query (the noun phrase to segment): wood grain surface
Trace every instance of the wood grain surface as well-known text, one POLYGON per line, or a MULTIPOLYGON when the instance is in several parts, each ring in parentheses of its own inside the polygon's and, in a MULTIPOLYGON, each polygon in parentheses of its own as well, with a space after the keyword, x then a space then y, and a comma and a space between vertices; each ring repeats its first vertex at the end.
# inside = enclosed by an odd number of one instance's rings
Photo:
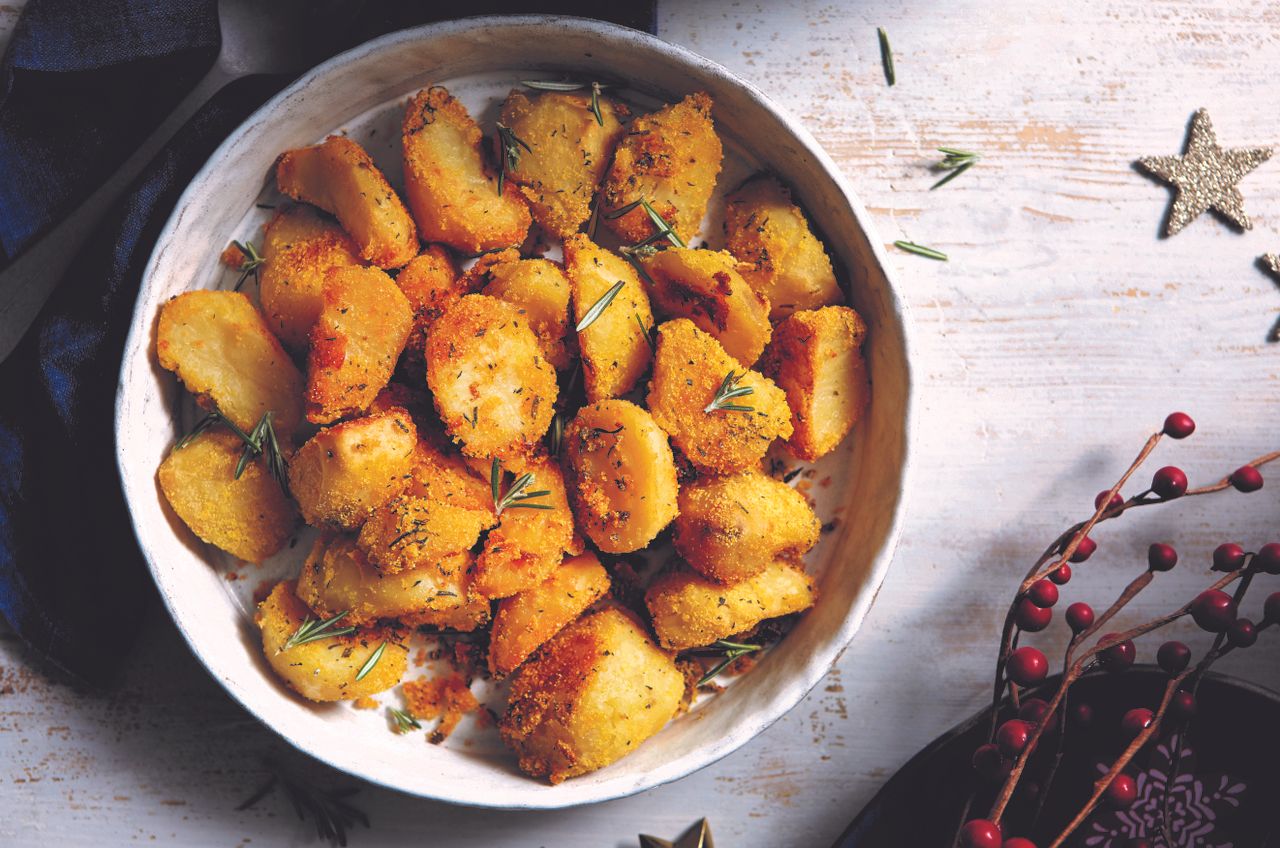
MULTIPOLYGON (((1280 9, 1266 2, 1113 0, 984 2, 740 3, 662 2, 659 34, 729 66, 792 110, 834 156, 875 218, 882 240, 909 239, 949 253, 946 264, 892 251, 891 264, 915 322, 919 428, 908 520, 893 568, 863 629, 823 684, 785 718, 733 756, 684 780, 630 799, 557 813, 503 814, 446 807, 366 786, 357 797, 375 827, 352 834, 353 846, 634 846, 639 831, 671 837, 705 814, 721 847, 827 845, 891 773, 931 738, 981 706, 988 689, 998 621, 1018 577, 1047 540, 1087 511, 1168 411, 1185 408, 1200 424, 1195 438, 1161 446, 1151 467, 1174 462, 1204 483, 1275 447, 1280 348, 1265 339, 1280 310, 1280 286, 1255 263, 1259 254, 1280 250, 1280 157, 1263 166, 1241 184, 1255 229, 1244 234, 1207 215, 1170 240, 1157 237, 1171 194, 1132 167, 1137 157, 1180 152, 1191 112, 1206 106, 1224 146, 1280 145, 1274 78, 1280 63, 1280 9), (938 145, 984 153, 983 163, 933 193, 938 145), (886 27, 896 54, 897 86, 884 84, 875 27, 886 27)), ((241 813, 234 809, 264 778, 260 756, 272 753, 329 786, 349 781, 284 750, 272 733, 248 717, 196 663, 157 603, 122 687, 104 696, 43 678, 14 637, 0 638, 0 843, 14 846, 152 843, 213 846, 308 844, 310 832, 278 794, 241 813)), ((1098 531, 1099 551, 1063 595, 1101 605, 1140 567, 1150 541, 1173 541, 1185 560, 1131 609, 1135 619, 1175 607, 1202 586, 1212 546, 1230 539, 1255 547, 1277 532, 1280 479, 1255 495, 1225 494, 1136 513, 1098 531)), ((1280 639, 1270 632, 1254 647, 1218 667, 1265 685, 1280 686, 1280 639)), ((39 303, 41 282, 0 279, 0 303, 39 303)), ((0 32, 7 34, 17 15, 0 6, 0 32)), ((1181 628, 1196 649, 1205 637, 1181 628)))

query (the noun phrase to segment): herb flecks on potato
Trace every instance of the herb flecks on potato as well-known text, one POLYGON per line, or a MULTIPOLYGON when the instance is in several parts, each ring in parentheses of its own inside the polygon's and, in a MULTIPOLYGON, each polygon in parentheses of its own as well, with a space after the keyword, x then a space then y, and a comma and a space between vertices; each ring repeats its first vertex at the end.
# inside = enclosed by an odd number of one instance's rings
POLYGON ((498 526, 491 530, 477 559, 474 575, 476 593, 489 598, 508 597, 540 583, 558 566, 573 543, 574 521, 567 499, 565 484, 558 464, 544 456, 511 463, 510 472, 514 476, 508 486, 505 468, 499 464, 497 478, 498 502, 502 507, 498 526), (526 474, 531 475, 516 494, 511 489, 526 474))
POLYGON ((528 322, 541 344, 546 359, 558 370, 566 369, 572 360, 565 341, 568 330, 570 283, 563 269, 555 263, 544 259, 518 259, 492 265, 487 269, 486 278, 488 282, 482 290, 483 294, 504 300, 524 311, 528 322))

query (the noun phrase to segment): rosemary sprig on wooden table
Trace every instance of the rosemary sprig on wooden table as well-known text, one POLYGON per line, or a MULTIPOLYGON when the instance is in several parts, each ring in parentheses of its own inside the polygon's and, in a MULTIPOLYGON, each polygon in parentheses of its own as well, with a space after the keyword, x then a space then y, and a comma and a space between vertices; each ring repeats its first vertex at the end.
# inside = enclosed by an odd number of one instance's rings
POLYGON ((913 243, 907 241, 899 240, 892 243, 901 250, 928 258, 940 261, 948 261, 948 256, 944 253, 935 249, 913 243))
POLYGON ((892 51, 886 30, 882 27, 878 27, 877 32, 884 74, 888 85, 893 86, 896 82, 896 75, 892 51))
POLYGON ((950 172, 932 185, 929 190, 937 189, 969 169, 981 159, 981 155, 976 153, 947 147, 941 147, 936 150, 945 155, 938 167, 942 170, 950 172))

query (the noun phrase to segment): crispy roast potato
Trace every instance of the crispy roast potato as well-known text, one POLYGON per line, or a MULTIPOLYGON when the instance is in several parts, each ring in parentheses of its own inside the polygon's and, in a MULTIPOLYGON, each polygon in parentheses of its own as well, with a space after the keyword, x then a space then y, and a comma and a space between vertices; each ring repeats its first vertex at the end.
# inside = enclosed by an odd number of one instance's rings
POLYGON ((686 683, 671 654, 656 647, 643 626, 631 613, 610 605, 575 621, 544 645, 537 658, 525 663, 514 676, 508 708, 499 725, 503 740, 519 755, 519 767, 530 776, 547 778, 553 784, 600 768, 624 757, 681 711, 686 702, 686 683))
POLYGON ((279 158, 276 172, 278 189, 285 195, 314 205, 336 216, 358 246, 361 257, 381 268, 400 268, 419 252, 419 242, 415 225, 404 204, 364 149, 357 142, 342 136, 330 136, 320 145, 287 151, 279 158))
POLYGON ((372 511, 401 492, 414 465, 417 433, 409 414, 404 409, 393 409, 344 422, 322 430, 305 443, 289 461, 290 488, 306 521, 311 525, 353 530, 359 527, 372 511))
MULTIPOLYGON (((686 243, 697 235, 721 168, 722 146, 711 120, 712 99, 700 92, 634 121, 618 145, 603 189, 601 212, 608 213, 644 198, 686 243)), ((646 210, 637 206, 621 216, 611 219, 602 214, 602 221, 625 242, 638 243, 655 234, 657 229, 646 210)))
POLYGON ((297 523, 297 510, 260 461, 249 461, 238 480, 235 471, 245 446, 236 434, 221 430, 205 432, 185 446, 170 452, 158 469, 157 480, 171 507, 196 536, 242 560, 257 563, 276 553, 285 545, 297 523))
POLYGON ((540 440, 550 424, 558 391, 555 371, 547 361, 525 315, 507 302, 483 295, 468 295, 449 308, 434 326, 426 345, 427 379, 437 410, 449 433, 469 456, 509 460, 527 454, 540 440))
POLYGON ((577 232, 590 216, 590 204, 602 180, 615 146, 625 131, 618 117, 630 115, 626 108, 605 97, 598 97, 601 122, 592 111, 590 94, 571 92, 545 92, 532 97, 513 89, 502 107, 501 122, 531 149, 521 151, 518 163, 509 175, 520 187, 531 208, 533 218, 552 235, 562 239, 577 232))
POLYGON ((653 317, 647 294, 634 269, 627 261, 593 243, 584 235, 575 235, 564 241, 565 262, 572 289, 575 327, 579 324, 619 281, 624 284, 611 301, 588 326, 577 332, 587 398, 591 402, 625 394, 634 388, 649 365, 652 355, 648 332, 653 324, 653 317))
POLYGON ((687 319, 677 319, 660 325, 652 380, 648 394, 648 406, 657 424, 670 435, 671 441, 699 470, 724 474, 757 466, 774 439, 791 437, 792 427, 785 394, 769 378, 747 369, 727 354, 717 341, 687 319), (750 407, 745 412, 711 406, 731 373, 733 386, 753 390, 748 394, 727 399, 728 405, 750 407))
POLYGON ((410 261, 396 276, 395 282, 407 300, 413 312, 413 326, 406 344, 406 352, 421 364, 424 353, 426 335, 429 327, 450 306, 465 294, 458 267, 449 251, 441 245, 430 245, 421 254, 410 261))
POLYGON ((490 670, 496 676, 505 676, 517 667, 539 647, 576 618, 609 590, 610 580, 607 572, 593 553, 586 553, 565 560, 544 581, 500 602, 493 620, 490 642, 489 659, 490 670))
POLYGON ((658 309, 668 317, 688 318, 701 329, 715 337, 729 354, 745 365, 754 364, 771 337, 768 301, 756 293, 736 271, 737 261, 727 252, 673 247, 657 252, 641 262, 652 283, 649 290, 658 309))
POLYGON ((313 423, 324 424, 364 411, 389 381, 413 325, 413 312, 406 298, 384 271, 370 267, 331 268, 323 288, 324 306, 310 334, 311 346, 308 358, 307 419, 313 423))
POLYGON ((762 370, 785 391, 795 429, 787 444, 797 457, 811 462, 830 452, 844 439, 865 412, 870 400, 870 382, 861 349, 866 336, 866 326, 861 317, 850 307, 835 306, 809 311, 798 311, 780 323, 762 364, 762 370))
POLYGON ((427 627, 460 632, 471 632, 488 624, 491 619, 491 602, 487 599, 473 594, 459 606, 446 609, 421 611, 400 617, 401 623, 410 627, 427 627))
POLYGON ((261 267, 259 299, 268 324, 284 344, 294 350, 305 350, 310 332, 323 307, 322 289, 327 271, 335 267, 355 267, 364 264, 352 239, 336 222, 324 217, 310 205, 290 205, 277 212, 265 229, 262 254, 264 261, 261 267))
POLYGON ((247 433, 253 429, 266 411, 273 412, 272 423, 281 441, 288 441, 302 420, 302 377, 249 298, 238 291, 188 291, 168 301, 161 309, 157 333, 157 352, 160 365, 175 373, 204 409, 216 409, 247 433))
POLYGON ((467 601, 469 580, 467 572, 473 557, 466 551, 451 554, 391 575, 384 574, 370 565, 352 537, 343 535, 325 535, 317 540, 302 569, 296 589, 297 595, 321 618, 328 618, 346 611, 342 624, 361 626, 383 619, 392 619, 419 613, 452 611, 467 601))
POLYGON ((770 301, 770 319, 777 321, 796 310, 811 309, 844 302, 831 262, 822 244, 814 235, 800 209, 792 203, 789 191, 771 176, 762 175, 747 182, 726 199, 724 226, 727 250, 743 263, 740 271, 752 287, 770 301))
POLYGON ((625 400, 611 399, 582 408, 566 429, 564 443, 575 515, 583 530, 601 550, 611 553, 635 552, 649 544, 677 514, 677 493, 676 468, 667 437, 647 411, 625 400))
POLYGON ((568 326, 570 284, 563 269, 555 263, 544 259, 526 259, 491 265, 487 271, 488 283, 481 293, 506 301, 524 311, 526 320, 540 342, 545 358, 558 370, 566 369, 570 363, 570 356, 565 342, 568 326))
MULTIPOLYGON (((573 514, 569 507, 564 482, 558 464, 545 457, 513 462, 510 471, 518 477, 528 472, 534 476, 524 488, 525 493, 547 492, 540 496, 516 503, 535 504, 550 508, 508 506, 501 514, 498 526, 489 532, 473 573, 476 593, 492 599, 508 597, 540 583, 558 566, 574 542, 573 514)), ((505 494, 515 482, 500 481, 500 489, 505 494)))
POLYGON ((675 522, 674 542, 677 550, 693 568, 714 580, 731 583, 757 575, 775 559, 799 557, 813 547, 819 539, 821 524, 805 497, 784 483, 753 470, 725 477, 703 478, 681 487, 679 498, 679 514, 675 522))
POLYGON ((508 180, 501 195, 497 192, 496 174, 485 162, 482 131, 464 108, 444 87, 436 86, 418 92, 407 105, 403 122, 404 167, 407 199, 424 241, 444 243, 463 253, 473 254, 522 243, 532 220, 527 204, 514 182, 508 180))
POLYGON ((400 682, 407 668, 408 650, 395 630, 387 628, 364 628, 347 635, 316 639, 285 649, 287 642, 311 615, 306 605, 297 597, 295 581, 281 581, 257 608, 254 620, 261 632, 265 657, 276 674, 300 695, 313 701, 328 702, 366 697, 388 689, 400 682), (354 679, 383 643, 384 648, 379 659, 361 680, 354 679))
POLYGON ((716 641, 751 629, 762 621, 801 611, 812 606, 816 597, 816 589, 812 580, 799 565, 785 560, 775 560, 757 574, 744 580, 723 584, 688 571, 671 571, 660 574, 651 584, 644 599, 659 641, 664 647, 680 650, 708 645, 716 641))

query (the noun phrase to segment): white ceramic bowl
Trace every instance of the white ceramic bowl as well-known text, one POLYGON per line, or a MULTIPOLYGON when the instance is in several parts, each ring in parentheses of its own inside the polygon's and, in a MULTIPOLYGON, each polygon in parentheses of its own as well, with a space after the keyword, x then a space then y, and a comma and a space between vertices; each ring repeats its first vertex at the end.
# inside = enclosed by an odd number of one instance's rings
POLYGON ((752 86, 710 61, 638 31, 580 19, 533 16, 460 20, 396 33, 344 53, 307 73, 260 109, 222 144, 183 194, 148 263, 122 365, 116 419, 118 464, 136 532, 165 604, 197 657, 244 707, 299 749, 361 778, 421 796, 475 806, 510 808, 556 808, 624 796, 689 774, 738 748, 797 704, 826 672, 858 629, 886 572, 894 548, 906 481, 911 412, 911 385, 906 320, 868 216, 828 157, 804 129, 752 86), (840 519, 807 560, 821 586, 821 601, 755 669, 607 769, 553 787, 520 775, 492 731, 469 730, 436 747, 390 733, 384 711, 357 711, 346 705, 306 704, 283 688, 266 667, 251 619, 251 596, 256 585, 277 575, 295 573, 306 543, 257 568, 242 565, 196 540, 168 510, 154 480, 155 471, 179 431, 191 424, 190 402, 154 356, 154 328, 160 304, 186 289, 227 287, 235 276, 217 268, 216 258, 230 237, 253 237, 267 214, 254 206, 268 192, 273 159, 284 149, 312 143, 341 128, 365 142, 394 183, 398 180, 399 104, 424 85, 443 82, 491 123, 494 97, 528 77, 624 80, 633 96, 671 101, 698 89, 712 94, 716 124, 732 154, 720 182, 723 190, 755 164, 766 166, 791 186, 841 267, 853 304, 869 324, 868 358, 874 387, 870 413, 839 452, 822 460, 812 480, 820 516, 840 519))

